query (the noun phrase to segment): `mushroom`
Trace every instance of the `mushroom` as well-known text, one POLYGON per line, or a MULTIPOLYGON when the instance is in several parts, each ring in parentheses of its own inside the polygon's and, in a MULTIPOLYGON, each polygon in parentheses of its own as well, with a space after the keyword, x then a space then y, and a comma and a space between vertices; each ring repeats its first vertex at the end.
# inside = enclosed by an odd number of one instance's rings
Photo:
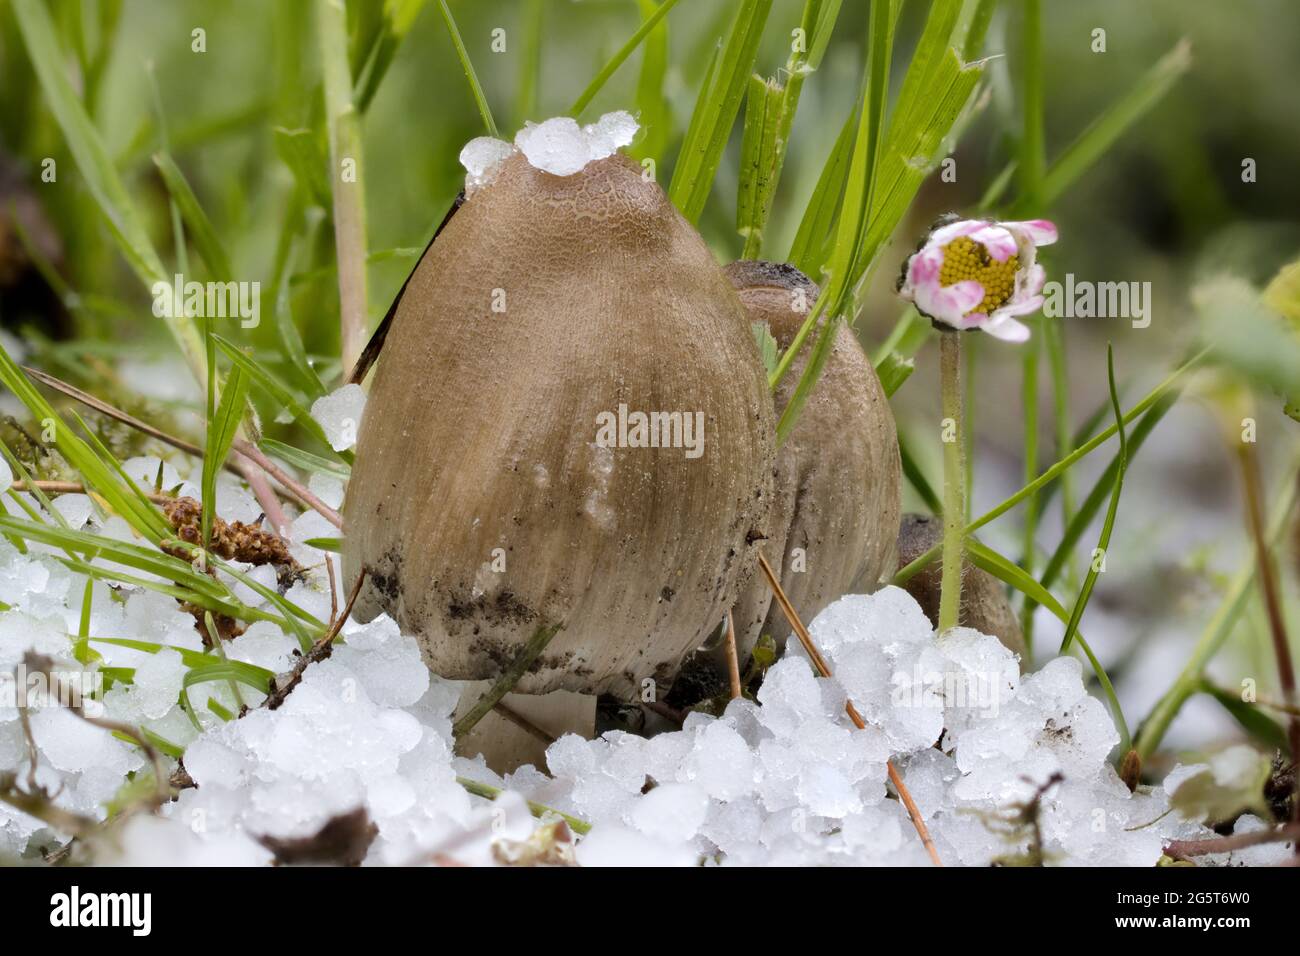
MULTIPOLYGON (((894 418, 876 372, 849 324, 840 324, 821 375, 775 460, 772 530, 762 549, 796 611, 806 622, 843 594, 877 589, 883 574, 894 572, 894 552, 900 503, 901 467, 894 418)), ((725 268, 752 322, 765 325, 782 351, 788 349, 819 295, 817 285, 791 265, 744 259, 725 268)), ((792 631, 763 578, 757 578, 747 587, 734 611, 738 651, 743 661, 763 633, 770 634, 781 648, 792 631)), ((775 403, 778 415, 785 408, 802 374, 817 335, 811 334, 776 390, 775 403)))
MULTIPOLYGON (((502 770, 540 753, 542 739, 570 730, 592 734, 596 693, 640 700, 665 694, 684 655, 701 644, 752 575, 771 497, 774 423, 771 398, 745 311, 701 238, 639 164, 599 142, 578 170, 554 174, 570 140, 607 122, 579 131, 570 119, 529 126, 511 146, 487 140, 494 162, 468 161, 467 199, 423 256, 397 309, 362 421, 345 511, 344 573, 367 575, 355 611, 362 621, 386 611, 419 641, 428 668, 444 677, 498 687, 518 676, 504 705, 540 730, 530 744, 493 745, 515 726, 494 712, 460 740, 502 770), (556 698, 562 727, 523 695, 584 694, 556 698)), ((462 698, 461 717, 479 699, 474 687, 462 698)))
MULTIPOLYGON (((974 566, 967 560, 963 566, 961 596, 958 614, 958 624, 998 638, 1003 645, 1025 661, 1025 646, 1020 625, 1008 599, 1004 586, 988 572, 974 566)), ((934 517, 916 514, 905 514, 902 520, 898 538, 898 568, 904 566, 942 542, 942 521, 934 517)), ((936 559, 908 580, 904 587, 918 602, 932 623, 937 624, 941 587, 942 562, 936 559)))

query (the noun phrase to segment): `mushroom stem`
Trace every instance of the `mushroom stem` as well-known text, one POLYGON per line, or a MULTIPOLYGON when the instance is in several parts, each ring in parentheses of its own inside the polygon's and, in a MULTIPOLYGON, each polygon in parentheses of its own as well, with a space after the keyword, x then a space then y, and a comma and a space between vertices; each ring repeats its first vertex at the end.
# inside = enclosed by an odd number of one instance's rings
POLYGON ((559 625, 539 627, 531 639, 524 645, 511 663, 471 709, 453 725, 453 736, 458 739, 463 737, 515 686, 560 629, 559 625))
MULTIPOLYGON (((513 772, 526 763, 545 770, 547 748, 563 735, 575 734, 589 740, 595 736, 597 696, 589 694, 560 690, 541 695, 507 694, 465 735, 456 738, 455 754, 466 757, 481 756, 491 770, 502 775, 513 772)), ((464 684, 454 721, 474 707, 490 681, 472 681, 464 684)))
POLYGON ((519 728, 540 741, 546 746, 554 743, 557 738, 546 730, 538 726, 517 711, 508 706, 503 699, 493 706, 494 711, 519 728))
POLYGON ((941 394, 943 419, 941 435, 944 445, 944 491, 941 594, 937 630, 941 633, 958 624, 962 576, 965 511, 965 470, 964 437, 962 432, 963 402, 961 383, 961 332, 945 331, 940 335, 941 394))
MULTIPOLYGON (((817 670, 824 677, 832 677, 829 666, 813 642, 811 636, 783 591, 773 570, 763 554, 759 551, 758 560, 761 569, 791 627, 817 670)), ((927 827, 919 809, 892 761, 887 761, 888 775, 934 865, 943 866, 927 827)), ((858 729, 866 729, 865 722, 851 700, 846 700, 845 711, 858 729)))

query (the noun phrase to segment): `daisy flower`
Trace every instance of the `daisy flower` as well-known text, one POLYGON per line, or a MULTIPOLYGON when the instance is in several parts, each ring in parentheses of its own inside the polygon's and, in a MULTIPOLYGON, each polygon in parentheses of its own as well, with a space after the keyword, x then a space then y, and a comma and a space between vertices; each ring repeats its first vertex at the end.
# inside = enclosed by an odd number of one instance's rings
POLYGON ((1032 314, 1042 306, 1045 271, 1036 261, 1036 248, 1057 242, 1057 229, 1050 220, 1000 221, 968 219, 951 221, 938 225, 905 264, 898 289, 901 297, 914 303, 918 311, 932 320, 958 330, 980 329, 997 338, 1012 342, 1023 342, 1029 338, 1029 328, 1014 317, 1032 314))

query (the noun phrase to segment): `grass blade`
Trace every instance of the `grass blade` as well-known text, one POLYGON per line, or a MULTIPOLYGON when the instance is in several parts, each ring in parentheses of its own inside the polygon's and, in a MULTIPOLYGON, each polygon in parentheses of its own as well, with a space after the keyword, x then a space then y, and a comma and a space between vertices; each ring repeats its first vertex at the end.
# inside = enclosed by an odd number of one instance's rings
POLYGON ((1041 194, 1046 165, 1045 155, 1043 57, 1041 0, 1025 0, 1024 5, 1021 59, 1023 64, 1022 83, 1023 124, 1019 151, 1020 201, 1026 208, 1037 209, 1043 206, 1041 194))
MULTIPOLYGON (((222 351, 235 367, 248 374, 251 379, 267 391, 275 401, 291 414, 298 424, 327 447, 331 447, 324 431, 311 415, 304 401, 264 366, 246 354, 235 345, 219 335, 213 334, 211 338, 216 347, 222 351)), ((353 457, 350 451, 333 453, 350 465, 353 457)))
POLYGON ((359 112, 366 112, 398 50, 425 4, 426 0, 387 0, 383 5, 384 19, 381 30, 372 45, 363 65, 353 96, 359 112))
POLYGON ((728 36, 700 92, 686 137, 681 147, 668 192, 670 198, 689 222, 697 223, 710 192, 756 56, 758 44, 773 0, 742 0, 732 21, 728 36))
POLYGON ((903 475, 921 498, 925 505, 934 516, 942 513, 942 506, 940 499, 911 450, 910 443, 902 432, 898 433, 900 457, 903 475))
MULTIPOLYGON (((630 148, 631 155, 640 160, 649 158, 658 163, 662 158, 673 132, 672 108, 665 90, 669 64, 669 37, 667 20, 661 19, 644 41, 645 46, 636 92, 636 106, 643 137, 630 148)), ((655 0, 637 0, 644 20, 652 16, 660 9, 655 0)))
POLYGON ((350 477, 351 469, 345 464, 327 459, 302 450, 288 444, 271 439, 263 438, 259 445, 267 454, 280 459, 296 467, 312 472, 329 475, 345 479, 350 477))
MULTIPOLYGON (((449 8, 446 0, 438 0, 440 11, 464 73, 489 136, 496 138, 501 138, 498 129, 454 18, 449 8)), ((351 362, 344 361, 344 367, 350 367, 351 362)))
POLYGON ((230 260, 208 217, 182 172, 168 153, 158 153, 152 158, 172 199, 176 204, 198 252, 215 280, 222 282, 232 282, 233 274, 230 260))
POLYGON ((569 110, 569 115, 577 118, 591 102, 609 79, 676 4, 679 0, 664 0, 650 16, 645 18, 641 25, 591 81, 569 110))
POLYGON ((292 173, 296 182, 312 203, 323 208, 328 208, 330 203, 330 192, 329 179, 326 174, 328 160, 315 131, 303 128, 288 129, 277 126, 273 131, 277 153, 292 173))
POLYGON ((800 223, 787 258, 793 264, 810 277, 819 275, 821 264, 825 261, 828 239, 831 233, 847 177, 853 147, 856 114, 851 113, 845 122, 828 156, 800 223))
POLYGON ((749 206, 743 213, 738 202, 737 229, 746 240, 743 256, 756 259, 762 254, 762 242, 773 199, 781 176, 790 135, 805 79, 819 68, 840 10, 842 0, 806 0, 800 23, 801 44, 794 44, 784 72, 785 85, 778 80, 769 80, 761 87, 755 85, 756 77, 750 80, 750 102, 756 121, 751 130, 749 110, 746 115, 745 140, 754 139, 751 146, 742 145, 742 195, 745 191, 745 172, 749 172, 757 187, 748 198, 749 206))
POLYGON ((1253 737, 1271 750, 1287 752, 1289 748, 1289 741, 1285 729, 1275 721, 1260 711, 1257 707, 1242 700, 1240 696, 1215 686, 1207 680, 1201 680, 1198 690, 1212 697, 1253 737))
POLYGON ((93 489, 140 534, 154 541, 171 532, 160 512, 146 498, 141 503, 139 489, 121 475, 116 460, 108 456, 111 465, 89 444, 80 438, 46 401, 17 366, 4 348, 0 345, 0 380, 28 409, 38 421, 52 421, 54 426, 54 442, 59 451, 81 475, 87 486, 93 489))
POLYGON ((967 6, 971 13, 961 38, 961 54, 964 60, 969 61, 976 59, 980 53, 997 4, 997 0, 978 0, 974 7, 967 6))
MULTIPOLYGON (((1021 568, 973 538, 967 538, 966 543, 967 554, 972 564, 988 572, 1012 587, 1031 597, 1048 609, 1063 622, 1069 621, 1069 616, 1059 601, 1021 568)), ((1117 696, 1107 673, 1081 634, 1076 631, 1074 639, 1087 657, 1100 685, 1121 736, 1119 753, 1127 753, 1131 746, 1131 736, 1117 696)))
MULTIPOLYGON (((1044 567, 1040 580, 1046 587, 1050 587, 1064 566, 1069 555, 1099 510, 1102 502, 1115 482, 1120 462, 1118 454, 1109 464, 1071 519, 1055 550, 1044 567)), ((1142 415, 1129 438, 1129 461, 1134 457, 1148 435, 1177 401, 1179 393, 1175 391, 1165 396, 1142 415)))
POLYGON ((1191 43, 1184 39, 1162 58, 1125 94, 1089 125, 1053 163, 1042 182, 1041 197, 1043 205, 1050 205, 1106 152, 1116 140, 1147 113, 1191 67, 1191 43))
MULTIPOLYGON (((100 136, 77 95, 63 68, 64 59, 45 5, 38 0, 14 0, 12 7, 30 59, 53 115, 63 134, 69 149, 119 248, 138 277, 150 290, 158 283, 170 284, 169 278, 150 240, 142 218, 127 194, 100 136)), ((165 320, 193 374, 200 383, 204 377, 203 344, 193 323, 186 318, 182 309, 172 309, 165 320)))
POLYGON ((1060 653, 1065 653, 1069 647, 1090 597, 1100 570, 1096 558, 1099 553, 1103 562, 1113 529, 1128 461, 1128 442, 1114 377, 1113 349, 1108 344, 1108 381, 1120 447, 1117 457, 1118 466, 1113 483, 1108 510, 1089 571, 1086 575, 1078 597, 1074 605, 1060 648, 1060 653))
POLYGON ((915 363, 913 359, 904 357, 900 352, 890 351, 884 358, 881 363, 876 366, 876 370, 886 397, 892 397, 915 370, 915 363))
MULTIPOLYGON (((1111 438, 1118 429, 1113 425, 1077 447, 1069 454, 1042 472, 1037 478, 967 525, 965 532, 968 536, 1012 509, 1018 504, 1052 483, 1066 470, 1111 438)), ((1209 348, 1201 350, 1177 368, 1122 416, 1125 425, 1129 424, 1169 392, 1181 379, 1204 361, 1209 352, 1209 348)), ((940 548, 936 546, 918 557, 895 574, 892 583, 902 585, 939 556, 940 548)))
POLYGON ((771 179, 776 159, 777 139, 785 91, 773 80, 765 80, 756 74, 749 78, 746 110, 744 119, 736 213, 736 230, 745 240, 742 255, 745 259, 758 258, 761 253, 763 230, 770 211, 775 185, 771 179))
POLYGON ((225 382, 215 414, 208 421, 205 452, 202 473, 202 500, 201 519, 203 548, 207 550, 216 509, 216 480, 228 456, 240 424, 240 414, 247 397, 248 382, 245 373, 236 365, 225 382))

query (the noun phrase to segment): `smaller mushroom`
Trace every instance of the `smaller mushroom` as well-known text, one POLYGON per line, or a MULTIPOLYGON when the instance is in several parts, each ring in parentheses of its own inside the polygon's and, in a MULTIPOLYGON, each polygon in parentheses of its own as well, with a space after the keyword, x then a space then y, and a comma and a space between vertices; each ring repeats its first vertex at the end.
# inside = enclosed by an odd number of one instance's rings
MULTIPOLYGON (((894 417, 876 372, 851 327, 840 324, 829 357, 788 438, 778 450, 774 468, 775 492, 762 550, 797 613, 806 622, 845 593, 870 593, 896 568, 894 553, 900 504, 901 469, 894 417)), ((789 348, 818 298, 818 286, 792 265, 742 259, 724 269, 752 323, 769 331, 781 351, 789 348)), ((782 649, 792 630, 763 576, 753 578, 733 608, 737 649, 742 671, 761 635, 769 634, 782 649)), ((684 707, 715 696, 726 687, 725 650, 720 630, 692 657, 674 687, 669 702, 684 707)), ((818 335, 812 332, 774 393, 777 416, 785 409, 805 369, 818 335)))
MULTIPOLYGON (((1007 597, 1004 586, 991 574, 972 565, 968 559, 963 566, 959 624, 998 638, 1005 647, 1018 655, 1023 666, 1026 661, 1026 650, 1020 625, 1007 597)), ((940 519, 918 514, 905 514, 902 520, 897 545, 899 568, 903 567, 942 542, 942 523, 940 519)), ((942 561, 936 559, 912 577, 904 586, 920 605, 931 622, 937 623, 941 590, 942 561)))

